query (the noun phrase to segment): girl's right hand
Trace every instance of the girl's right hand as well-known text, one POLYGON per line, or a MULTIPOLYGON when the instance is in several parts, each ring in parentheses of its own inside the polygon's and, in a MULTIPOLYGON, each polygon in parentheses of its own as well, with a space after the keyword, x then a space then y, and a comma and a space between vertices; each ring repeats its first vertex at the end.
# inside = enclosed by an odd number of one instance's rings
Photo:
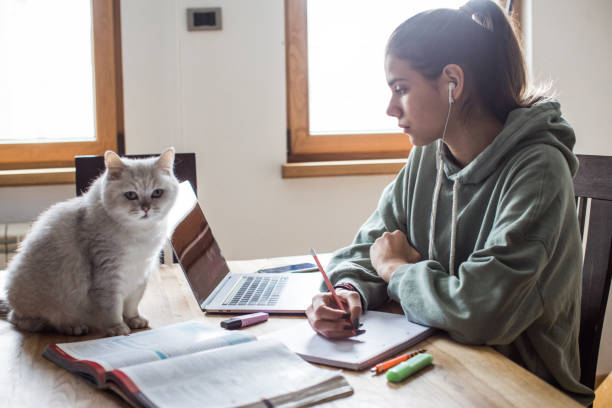
POLYGON ((327 292, 318 294, 313 297, 312 303, 306 310, 306 315, 311 326, 318 333, 327 338, 334 339, 348 338, 357 334, 356 330, 359 330, 359 322, 362 312, 360 296, 358 292, 348 290, 340 288, 335 291, 342 302, 346 312, 339 309, 331 293, 327 292))

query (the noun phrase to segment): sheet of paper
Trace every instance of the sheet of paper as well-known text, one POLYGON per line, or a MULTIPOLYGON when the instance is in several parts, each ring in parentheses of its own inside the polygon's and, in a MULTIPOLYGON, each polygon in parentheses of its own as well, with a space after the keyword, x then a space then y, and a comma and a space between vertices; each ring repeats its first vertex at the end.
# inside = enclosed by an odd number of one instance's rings
POLYGON ((98 362, 107 370, 140 363, 148 361, 161 360, 184 354, 226 346, 254 340, 255 337, 244 332, 233 332, 225 331, 198 321, 188 321, 152 330, 143 331, 125 336, 118 336, 79 342, 57 344, 60 348, 73 357, 80 360, 88 360, 98 362))
POLYGON ((435 330, 408 321, 404 315, 372 311, 367 311, 359 321, 364 324, 361 328, 367 330, 364 334, 344 340, 331 340, 319 335, 312 329, 306 320, 292 327, 260 336, 260 339, 275 339, 282 342, 290 349, 308 361, 357 370, 373 365, 387 357, 417 343, 431 334, 435 330))

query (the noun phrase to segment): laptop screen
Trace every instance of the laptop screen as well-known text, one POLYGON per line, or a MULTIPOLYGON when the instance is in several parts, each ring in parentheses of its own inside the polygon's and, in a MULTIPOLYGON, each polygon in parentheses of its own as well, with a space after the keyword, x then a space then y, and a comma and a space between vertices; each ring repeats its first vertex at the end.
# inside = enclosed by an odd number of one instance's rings
POLYGON ((176 226, 171 234, 170 240, 176 257, 180 264, 200 306, 229 272, 229 268, 213 235, 210 227, 206 219, 189 182, 181 183, 177 200, 169 216, 169 228, 176 226))

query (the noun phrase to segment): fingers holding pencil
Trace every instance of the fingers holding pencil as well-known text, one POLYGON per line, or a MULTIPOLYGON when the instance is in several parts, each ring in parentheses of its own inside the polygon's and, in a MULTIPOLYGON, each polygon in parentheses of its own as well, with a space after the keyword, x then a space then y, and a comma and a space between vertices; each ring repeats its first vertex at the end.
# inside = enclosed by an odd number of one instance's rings
POLYGON ((350 291, 345 289, 340 288, 336 290, 336 292, 343 302, 343 305, 349 316, 348 320, 352 323, 355 330, 359 330, 361 326, 359 322, 362 314, 362 310, 361 299, 359 293, 354 291, 350 291))
POLYGON ((339 291, 343 296, 339 296, 327 275, 315 251, 311 247, 310 251, 313 258, 329 291, 329 294, 319 294, 314 296, 312 305, 305 311, 309 322, 315 331, 324 336, 330 338, 344 338, 362 334, 366 331, 359 329, 359 318, 361 315, 361 303, 356 301, 355 295, 359 299, 359 294, 351 291, 339 291))
POLYGON ((365 332, 359 328, 359 319, 362 313, 360 300, 357 293, 339 289, 337 295, 346 311, 339 309, 333 296, 329 293, 321 293, 314 296, 312 304, 307 308, 306 313, 309 322, 315 331, 325 337, 337 339, 346 338, 365 332), (356 301, 353 297, 357 296, 356 301))

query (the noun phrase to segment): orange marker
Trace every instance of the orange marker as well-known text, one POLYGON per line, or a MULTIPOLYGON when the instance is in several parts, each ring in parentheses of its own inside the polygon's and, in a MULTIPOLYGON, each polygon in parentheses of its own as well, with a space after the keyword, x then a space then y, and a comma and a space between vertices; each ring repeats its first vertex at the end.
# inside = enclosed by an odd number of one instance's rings
POLYGON ((370 370, 375 376, 397 365, 402 362, 407 360, 419 354, 424 353, 427 351, 424 349, 413 352, 383 362, 378 364, 370 369, 370 370))

